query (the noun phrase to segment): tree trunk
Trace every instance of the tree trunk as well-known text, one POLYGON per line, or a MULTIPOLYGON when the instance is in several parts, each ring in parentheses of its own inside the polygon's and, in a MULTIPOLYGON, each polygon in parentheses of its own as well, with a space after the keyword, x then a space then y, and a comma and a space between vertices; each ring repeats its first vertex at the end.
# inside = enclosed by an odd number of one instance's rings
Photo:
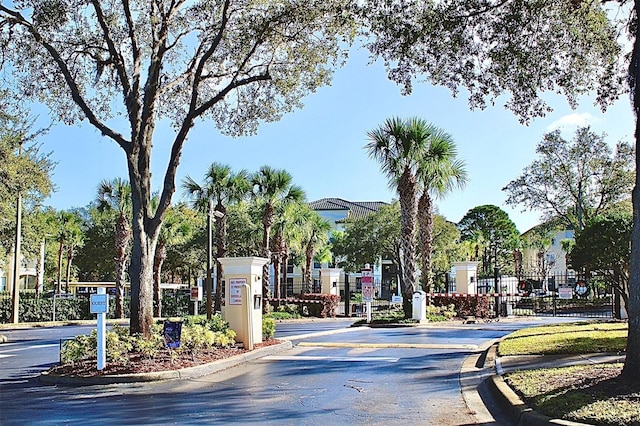
POLYGON ((418 215, 420 226, 420 237, 422 253, 422 266, 421 285, 423 290, 428 293, 432 292, 433 282, 433 276, 431 263, 433 244, 433 204, 430 195, 426 191, 420 196, 418 207, 418 215))
POLYGON ((226 209, 223 204, 219 202, 214 209, 223 213, 222 217, 216 220, 215 224, 216 244, 217 248, 216 253, 216 270, 215 281, 216 285, 215 289, 214 312, 221 312, 222 302, 222 286, 223 282, 222 279, 223 269, 221 263, 217 261, 220 258, 226 257, 227 253, 227 241, 226 224, 227 218, 226 213, 226 209))
POLYGON ((153 322, 153 264, 156 242, 147 234, 138 221, 134 221, 133 232, 133 244, 129 271, 131 286, 131 309, 130 330, 131 334, 139 333, 146 337, 150 337, 150 333, 153 322))
MULTIPOLYGON (((632 193, 633 215, 633 225, 631 243, 630 275, 629 286, 629 298, 627 304, 627 310, 629 318, 628 325, 628 333, 625 364, 621 375, 626 380, 640 382, 640 168, 640 40, 639 36, 640 26, 635 25, 634 46, 629 71, 629 79, 632 91, 633 108, 636 119, 635 139, 636 171, 635 186, 632 193)), ((636 0, 635 5, 635 12, 636 18, 640 13, 640 1, 636 0)))
POLYGON ((283 258, 282 273, 283 277, 282 279, 284 290, 284 297, 287 297, 287 290, 288 266, 288 249, 283 258))
POLYGON ((405 317, 409 319, 412 315, 412 298, 416 288, 416 254, 415 250, 416 242, 416 229, 415 225, 417 216, 416 187, 415 177, 407 170, 402 175, 398 186, 399 198, 401 209, 401 238, 403 286, 403 306, 405 317))
POLYGON ((278 299, 281 297, 280 280, 281 277, 280 270, 281 265, 279 253, 277 253, 273 256, 274 278, 274 288, 275 298, 278 299))
POLYGON ((129 228, 129 224, 127 219, 122 212, 116 223, 115 238, 116 255, 114 259, 116 273, 115 278, 116 303, 115 308, 115 314, 116 318, 124 318, 124 291, 126 275, 127 249, 129 245, 131 237, 131 232, 129 228))
POLYGON ((312 289, 312 275, 313 253, 313 243, 311 239, 307 245, 305 251, 305 261, 304 282, 305 286, 304 287, 304 293, 311 293, 312 289))
POLYGON ((154 291, 154 317, 162 317, 162 290, 160 286, 161 282, 161 274, 162 266, 166 258, 166 249, 164 243, 158 243, 154 260, 154 270, 153 274, 154 278, 154 283, 153 287, 154 291))
POLYGON ((267 259, 267 263, 263 267, 263 274, 262 281, 263 287, 262 291, 263 301, 263 313, 267 313, 267 304, 266 300, 270 294, 270 261, 271 257, 270 246, 270 234, 272 226, 273 226, 274 218, 273 206, 267 204, 265 208, 265 213, 263 217, 263 225, 264 229, 263 238, 263 257, 267 259))
POLYGON ((61 240, 59 244, 58 254, 58 258, 57 277, 57 292, 59 295, 62 291, 61 283, 62 267, 62 256, 63 252, 64 244, 61 240))
POLYGON ((74 256, 74 250, 73 246, 70 246, 67 251, 67 260, 65 278, 65 292, 69 294, 70 273, 72 260, 74 256))

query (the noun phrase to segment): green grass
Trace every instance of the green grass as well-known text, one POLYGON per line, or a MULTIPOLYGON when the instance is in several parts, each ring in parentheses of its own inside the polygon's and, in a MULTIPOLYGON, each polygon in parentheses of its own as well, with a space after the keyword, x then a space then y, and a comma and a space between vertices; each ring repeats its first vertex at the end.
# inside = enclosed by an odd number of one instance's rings
MULTIPOLYGON (((600 425, 640 425, 640 383, 629 383, 622 381, 619 377, 623 364, 590 364, 559 368, 527 370, 509 373, 504 376, 505 380, 523 399, 525 403, 545 415, 554 418, 600 425)), ((508 336, 500 343, 498 351, 501 356, 512 355, 562 354, 584 354, 602 352, 624 352, 626 348, 627 324, 620 322, 583 322, 576 323, 536 327, 520 330, 508 336)))
POLYGON ((507 336, 499 345, 499 356, 518 355, 549 354, 576 354, 606 352, 623 352, 626 348, 626 339, 628 327, 626 323, 614 322, 592 322, 588 323, 575 323, 536 327, 520 330, 507 336))
POLYGON ((637 383, 635 386, 619 381, 618 376, 622 368, 622 364, 592 364, 588 365, 557 368, 521 371, 507 374, 505 378, 508 384, 531 406, 541 413, 549 417, 600 425, 640 425, 640 387, 637 383))

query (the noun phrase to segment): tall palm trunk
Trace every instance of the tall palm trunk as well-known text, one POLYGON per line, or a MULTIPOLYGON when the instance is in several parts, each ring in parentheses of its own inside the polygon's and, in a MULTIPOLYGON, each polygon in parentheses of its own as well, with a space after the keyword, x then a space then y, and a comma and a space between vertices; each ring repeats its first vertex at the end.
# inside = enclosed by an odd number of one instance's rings
POLYGON ((153 287, 154 299, 154 317, 162 317, 162 292, 160 284, 161 284, 161 274, 162 266, 166 258, 166 248, 164 243, 159 242, 157 246, 154 261, 154 269, 153 273, 154 281, 153 287))
POLYGON ((70 245, 67 250, 67 262, 66 266, 65 283, 65 293, 69 293, 70 274, 72 261, 74 257, 74 249, 73 245, 70 245))
POLYGON ((423 191, 418 203, 418 220, 420 227, 420 236, 421 248, 422 266, 421 283, 422 289, 428 293, 432 292, 433 284, 432 260, 433 242, 433 229, 434 225, 433 218, 433 203, 431 197, 427 191, 423 191))
POLYGON ((304 280, 305 286, 304 293, 311 293, 312 289, 312 267, 314 247, 313 246, 313 238, 311 238, 307 244, 305 251, 305 261, 304 280))
POLYGON ((59 295, 62 291, 61 283, 62 267, 62 258, 64 247, 64 243, 65 242, 61 241, 59 242, 58 257, 57 278, 57 292, 59 295))
POLYGON ((217 248, 216 253, 216 275, 215 279, 216 283, 215 291, 214 310, 216 312, 220 312, 222 305, 222 281, 223 269, 222 264, 217 260, 220 258, 226 257, 227 251, 227 245, 226 222, 227 218, 226 213, 226 209, 222 203, 218 202, 215 208, 216 211, 220 211, 223 215, 222 217, 216 220, 215 226, 216 244, 217 248))
POLYGON ((398 187, 399 196, 399 200, 401 208, 401 244, 403 263, 402 262, 403 288, 403 308, 406 319, 412 316, 412 298, 416 288, 416 255, 415 251, 416 239, 416 227, 417 205, 416 200, 417 196, 416 183, 416 178, 409 170, 405 170, 400 179, 398 187))
POLYGON ((274 223, 274 219, 275 215, 273 206, 270 204, 266 204, 265 211, 263 218, 263 252, 262 254, 265 259, 268 259, 267 263, 263 266, 263 275, 262 279, 263 289, 262 293, 263 297, 263 311, 266 312, 267 306, 266 300, 269 296, 270 292, 270 262, 271 256, 270 245, 270 235, 271 229, 274 223))
POLYGON ((116 222, 115 242, 116 248, 116 255, 114 259, 116 273, 115 278, 116 303, 115 308, 115 314, 116 318, 124 318, 124 290, 126 275, 127 249, 130 243, 131 235, 128 221, 124 213, 120 213, 118 220, 116 222))

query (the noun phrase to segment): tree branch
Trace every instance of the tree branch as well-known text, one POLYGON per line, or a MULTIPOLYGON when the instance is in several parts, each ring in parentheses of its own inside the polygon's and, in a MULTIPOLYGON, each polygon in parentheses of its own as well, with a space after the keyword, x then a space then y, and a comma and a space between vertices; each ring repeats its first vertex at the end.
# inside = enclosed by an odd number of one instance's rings
POLYGON ((10 16, 9 21, 22 26, 29 32, 37 43, 44 47, 58 67, 71 93, 72 98, 86 116, 87 120, 103 134, 116 142, 126 152, 128 152, 130 145, 123 135, 113 130, 100 120, 96 116, 81 95, 79 88, 65 62, 56 48, 45 40, 34 26, 29 22, 18 12, 13 11, 0 4, 0 10, 10 16))

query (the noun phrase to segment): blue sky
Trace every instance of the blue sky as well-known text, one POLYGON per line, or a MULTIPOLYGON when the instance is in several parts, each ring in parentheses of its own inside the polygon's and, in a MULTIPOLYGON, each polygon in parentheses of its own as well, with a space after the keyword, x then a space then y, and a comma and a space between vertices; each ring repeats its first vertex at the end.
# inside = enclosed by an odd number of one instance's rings
MULTIPOLYGON (((584 99, 577 110, 571 110, 564 98, 548 95, 554 112, 525 126, 499 103, 484 110, 470 111, 464 93, 454 99, 448 90, 425 83, 416 84, 412 96, 401 96, 399 87, 387 79, 381 63, 369 65, 366 50, 356 50, 344 67, 336 71, 332 84, 306 97, 303 108, 285 116, 279 122, 262 124, 256 136, 235 139, 221 136, 210 122, 198 122, 185 146, 178 174, 178 185, 187 174, 199 181, 212 161, 253 172, 263 165, 286 169, 306 192, 309 201, 327 197, 337 197, 352 201, 391 201, 397 197, 380 170, 379 164, 368 157, 364 147, 367 142, 366 134, 391 116, 418 116, 449 132, 456 142, 460 158, 465 161, 470 180, 465 189, 456 191, 437 203, 439 212, 449 220, 458 222, 469 209, 484 204, 496 204, 506 211, 522 233, 539 222, 540 213, 505 206, 506 195, 501 189, 520 174, 535 156, 535 147, 545 132, 561 127, 566 138, 572 137, 577 125, 591 125, 593 131, 608 134, 607 140, 612 146, 621 139, 632 141, 634 120, 628 98, 624 97, 602 114, 589 98, 584 99)), ((44 151, 52 151, 52 159, 58 163, 53 178, 58 189, 45 203, 58 209, 85 206, 95 198, 100 180, 127 176, 125 156, 119 147, 86 124, 71 126, 57 124, 41 139, 44 151)), ((160 125, 157 130, 152 160, 154 190, 159 189, 168 157, 171 128, 160 125)), ((179 189, 173 200, 184 199, 179 189)))

